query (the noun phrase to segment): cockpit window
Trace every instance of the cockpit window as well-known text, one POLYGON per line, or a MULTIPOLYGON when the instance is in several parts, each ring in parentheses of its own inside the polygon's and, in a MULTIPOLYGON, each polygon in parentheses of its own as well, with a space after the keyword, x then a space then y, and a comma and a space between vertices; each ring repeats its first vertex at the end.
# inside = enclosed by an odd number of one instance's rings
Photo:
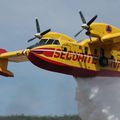
POLYGON ((47 40, 49 39, 41 39, 40 41, 35 44, 28 47, 26 48, 31 49, 38 46, 45 45, 47 40))
POLYGON ((48 44, 52 44, 54 40, 53 39, 49 39, 46 43, 46 46, 48 44))
POLYGON ((58 40, 50 39, 46 42, 46 45, 51 44, 60 45, 60 42, 58 40))
POLYGON ((47 43, 45 42, 49 39, 41 39, 38 43, 38 45, 43 45, 47 43))
POLYGON ((40 41, 33 45, 28 47, 28 49, 31 49, 38 46, 51 44, 60 45, 60 42, 58 40, 50 39, 41 39, 40 41))
POLYGON ((56 39, 53 43, 53 44, 60 45, 60 42, 57 40, 56 39))

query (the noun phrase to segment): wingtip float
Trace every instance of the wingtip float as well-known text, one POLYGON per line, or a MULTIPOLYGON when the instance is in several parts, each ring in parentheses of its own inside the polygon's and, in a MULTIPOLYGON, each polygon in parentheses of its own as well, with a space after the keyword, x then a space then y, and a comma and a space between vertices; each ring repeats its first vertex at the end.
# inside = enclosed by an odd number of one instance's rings
POLYGON ((117 28, 111 25, 110 25, 103 23, 95 23, 94 21, 96 20, 97 16, 96 14, 90 21, 86 22, 85 18, 82 13, 83 12, 79 12, 83 23, 82 28, 75 36, 76 37, 84 30, 86 30, 86 35, 90 38, 85 40, 78 42, 74 39, 64 34, 59 33, 55 32, 51 32, 51 28, 43 32, 41 32, 38 20, 37 18, 36 21, 37 34, 35 34, 33 38, 29 39, 28 42, 29 42, 37 38, 38 42, 24 50, 15 51, 9 52, 3 49, 0 49, 0 74, 4 76, 10 77, 14 76, 12 72, 8 71, 7 68, 8 62, 17 62, 30 61, 35 65, 38 67, 48 70, 75 76, 76 77, 86 77, 101 76, 105 76, 107 77, 112 76, 117 77, 115 76, 120 76, 120 39, 120 29, 117 28))

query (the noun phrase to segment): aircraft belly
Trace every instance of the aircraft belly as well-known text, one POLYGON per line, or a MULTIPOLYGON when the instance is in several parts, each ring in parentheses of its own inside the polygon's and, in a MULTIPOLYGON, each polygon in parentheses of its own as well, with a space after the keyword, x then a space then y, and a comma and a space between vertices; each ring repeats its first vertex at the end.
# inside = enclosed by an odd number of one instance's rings
POLYGON ((43 58, 43 55, 39 55, 32 52, 30 52, 28 58, 33 64, 40 68, 42 68, 50 71, 62 73, 75 76, 75 77, 80 76, 78 77, 89 77, 96 76, 97 72, 92 70, 89 70, 82 68, 69 65, 68 65, 64 63, 53 60, 50 59, 44 56, 43 58), (86 75, 87 73, 87 76, 86 75))
MULTIPOLYGON (((62 73, 75 76, 76 77, 86 77, 103 76, 107 76, 105 77, 112 76, 120 76, 120 72, 111 70, 109 69, 104 69, 100 70, 99 67, 98 63, 92 62, 92 64, 84 62, 85 61, 80 62, 82 61, 77 61, 62 59, 64 58, 55 57, 54 51, 50 50, 50 51, 39 50, 38 52, 38 50, 34 51, 36 50, 29 52, 28 58, 33 64, 39 67, 50 71, 62 73)), ((91 61, 93 61, 92 59, 94 58, 92 58, 91 61)))

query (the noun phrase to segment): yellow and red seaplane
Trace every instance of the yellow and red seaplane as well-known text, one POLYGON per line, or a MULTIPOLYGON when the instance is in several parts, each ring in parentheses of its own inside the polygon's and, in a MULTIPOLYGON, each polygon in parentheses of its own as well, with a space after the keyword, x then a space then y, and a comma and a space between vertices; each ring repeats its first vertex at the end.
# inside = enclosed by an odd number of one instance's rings
POLYGON ((37 38, 38 42, 24 50, 23 50, 8 52, 4 49, 0 49, 0 75, 6 76, 9 77, 14 77, 13 73, 8 70, 7 71, 8 63, 9 62, 22 62, 29 61, 33 63, 35 65, 39 67, 47 70, 66 74, 75 76, 76 77, 84 77, 105 76, 107 77, 112 76, 120 76, 120 29, 117 28, 111 25, 103 23, 96 23, 94 22, 97 17, 97 15, 96 15, 88 22, 86 22, 85 18, 82 13, 81 11, 79 12, 83 23, 81 27, 82 27, 82 30, 75 35, 76 38, 83 30, 86 30, 86 35, 90 36, 88 37, 90 38, 79 42, 76 40, 64 34, 59 33, 57 32, 53 32, 49 29, 41 33, 39 23, 37 18, 36 21, 37 34, 34 35, 34 37, 27 41, 29 42, 37 38))

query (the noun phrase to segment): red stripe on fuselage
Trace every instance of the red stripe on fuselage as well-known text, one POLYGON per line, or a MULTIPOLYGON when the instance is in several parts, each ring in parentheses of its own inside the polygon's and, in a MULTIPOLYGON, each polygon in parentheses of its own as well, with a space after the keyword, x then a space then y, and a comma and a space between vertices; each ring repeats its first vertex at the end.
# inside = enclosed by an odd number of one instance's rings
POLYGON ((52 48, 36 48, 38 49, 31 50, 31 52, 39 54, 42 54, 48 57, 52 57, 54 53, 54 50, 56 49, 52 48))

